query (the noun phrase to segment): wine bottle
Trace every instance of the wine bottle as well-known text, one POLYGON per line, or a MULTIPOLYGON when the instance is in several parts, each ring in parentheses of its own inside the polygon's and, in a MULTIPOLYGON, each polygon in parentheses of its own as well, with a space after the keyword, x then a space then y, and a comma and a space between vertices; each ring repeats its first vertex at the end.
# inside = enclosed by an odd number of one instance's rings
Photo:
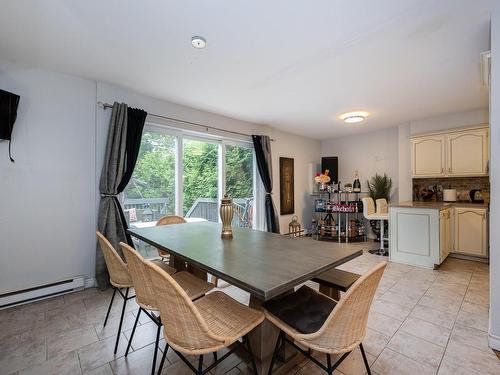
POLYGON ((361 184, 359 180, 358 173, 357 169, 354 174, 354 177, 355 179, 353 183, 353 192, 357 192, 357 193, 361 192, 361 184))

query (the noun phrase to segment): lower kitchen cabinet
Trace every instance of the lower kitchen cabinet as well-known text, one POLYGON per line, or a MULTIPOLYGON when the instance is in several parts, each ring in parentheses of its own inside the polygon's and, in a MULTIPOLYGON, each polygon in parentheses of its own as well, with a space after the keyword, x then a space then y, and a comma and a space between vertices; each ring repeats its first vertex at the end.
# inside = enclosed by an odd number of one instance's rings
POLYGON ((454 223, 455 221, 454 230, 455 237, 454 240, 454 252, 467 255, 483 257, 487 257, 487 246, 488 242, 487 235, 487 210, 484 208, 467 208, 455 207, 454 223))
POLYGON ((448 208, 440 211, 440 263, 442 263, 446 258, 453 250, 453 208, 448 208))

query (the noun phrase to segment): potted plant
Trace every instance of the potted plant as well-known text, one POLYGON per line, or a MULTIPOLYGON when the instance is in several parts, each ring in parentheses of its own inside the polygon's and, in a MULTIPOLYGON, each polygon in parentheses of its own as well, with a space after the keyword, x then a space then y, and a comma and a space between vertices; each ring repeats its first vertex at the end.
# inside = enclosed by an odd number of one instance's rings
MULTIPOLYGON (((383 175, 376 174, 369 180, 367 180, 367 184, 369 192, 370 197, 375 201, 380 198, 385 198, 389 203, 392 186, 392 179, 384 173, 383 175)), ((380 241, 380 220, 370 220, 370 225, 377 238, 376 241, 380 241)), ((388 221, 386 221, 384 231, 388 234, 388 221)))

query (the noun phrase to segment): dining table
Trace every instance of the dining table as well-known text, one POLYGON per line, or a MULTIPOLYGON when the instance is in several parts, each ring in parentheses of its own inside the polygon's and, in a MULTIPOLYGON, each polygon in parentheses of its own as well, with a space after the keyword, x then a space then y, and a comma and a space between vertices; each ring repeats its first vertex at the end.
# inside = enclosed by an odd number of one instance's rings
MULTIPOLYGON (((180 224, 128 229, 130 235, 187 262, 216 277, 249 293, 250 295, 249 306, 258 309, 267 301, 291 292, 298 286, 324 272, 341 265, 361 255, 363 250, 348 244, 318 241, 307 238, 295 237, 245 228, 233 228, 233 239, 221 239, 221 224, 208 221, 180 224)), ((260 375, 267 372, 279 330, 266 320, 250 334, 250 341, 260 375)), ((295 362, 291 359, 273 373, 286 373, 295 362)))

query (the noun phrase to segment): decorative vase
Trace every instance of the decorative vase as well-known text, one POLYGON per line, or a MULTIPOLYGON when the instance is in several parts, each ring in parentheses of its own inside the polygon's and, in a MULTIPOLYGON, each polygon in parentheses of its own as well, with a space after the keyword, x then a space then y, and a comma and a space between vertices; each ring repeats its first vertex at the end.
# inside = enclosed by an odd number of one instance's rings
POLYGON ((225 194, 221 201, 220 211, 220 215, 222 223, 222 229, 221 238, 226 239, 233 239, 233 233, 231 227, 233 216, 233 203, 231 198, 226 194, 225 194))

